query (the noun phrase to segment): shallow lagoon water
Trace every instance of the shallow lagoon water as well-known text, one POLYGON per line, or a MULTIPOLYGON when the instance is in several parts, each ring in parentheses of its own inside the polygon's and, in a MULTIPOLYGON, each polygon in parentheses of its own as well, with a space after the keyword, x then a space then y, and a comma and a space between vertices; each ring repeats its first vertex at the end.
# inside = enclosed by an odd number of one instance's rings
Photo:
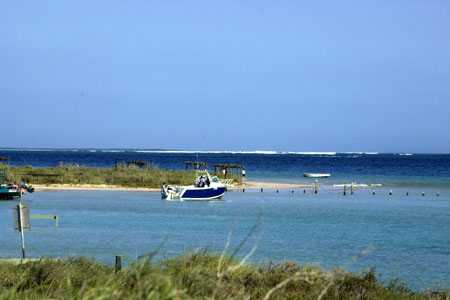
MULTIPOLYGON (((161 201, 159 193, 92 191, 72 191, 38 192, 25 197, 33 213, 57 214, 61 218, 59 227, 55 228, 49 220, 32 220, 32 229, 26 235, 28 255, 34 257, 53 257, 86 256, 111 264, 115 255, 123 255, 130 261, 161 246, 159 256, 165 258, 202 247, 221 252, 230 233, 232 237, 231 250, 247 236, 253 227, 258 227, 240 253, 242 257, 256 245, 257 249, 252 258, 253 262, 293 260, 301 263, 319 265, 327 269, 340 267, 353 271, 364 271, 374 266, 383 281, 398 278, 416 289, 450 287, 450 190, 443 190, 438 198, 433 190, 424 190, 427 196, 421 196, 422 189, 409 190, 410 195, 406 196, 406 190, 394 188, 392 196, 388 196, 388 190, 378 190, 376 196, 367 190, 359 190, 352 196, 343 196, 342 192, 329 189, 315 195, 296 190, 293 194, 286 190, 277 193, 272 190, 263 191, 228 192, 225 201, 205 203, 173 202, 161 201)), ((13 208, 18 202, 0 202, 0 257, 16 257, 20 255, 19 246, 20 236, 13 228, 13 208)))

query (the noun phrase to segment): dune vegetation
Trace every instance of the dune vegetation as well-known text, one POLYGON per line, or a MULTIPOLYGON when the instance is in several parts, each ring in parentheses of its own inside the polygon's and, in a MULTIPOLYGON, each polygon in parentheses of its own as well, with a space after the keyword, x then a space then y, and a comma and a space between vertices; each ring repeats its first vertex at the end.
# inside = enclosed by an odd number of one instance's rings
POLYGON ((62 165, 55 167, 47 167, 37 168, 29 166, 17 167, 13 167, 6 165, 0 166, 6 173, 7 181, 12 182, 26 182, 30 184, 40 184, 44 185, 59 184, 75 184, 112 185, 126 187, 138 187, 159 188, 163 183, 172 184, 192 184, 195 175, 194 171, 180 171, 161 169, 151 165, 143 168, 136 166, 123 164, 119 164, 111 168, 97 168, 72 165, 62 165))
POLYGON ((278 264, 252 265, 244 264, 233 259, 204 252, 199 252, 157 262, 152 262, 147 259, 136 262, 116 273, 113 267, 104 265, 82 258, 62 260, 43 260, 18 264, 0 262, 0 299, 180 299, 351 299, 449 299, 449 294, 445 292, 414 292, 395 281, 386 286, 379 283, 373 271, 357 275, 338 270, 326 272, 314 267, 304 267, 288 262, 278 264))

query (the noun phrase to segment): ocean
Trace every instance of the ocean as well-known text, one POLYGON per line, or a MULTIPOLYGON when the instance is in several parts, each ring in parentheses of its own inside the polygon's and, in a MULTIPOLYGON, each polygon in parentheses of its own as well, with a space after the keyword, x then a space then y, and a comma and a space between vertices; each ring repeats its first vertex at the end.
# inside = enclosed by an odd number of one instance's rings
POLYGON ((302 177, 304 173, 331 173, 332 177, 327 180, 322 180, 322 184, 348 183, 352 181, 360 183, 375 183, 395 187, 429 187, 439 189, 445 189, 450 188, 450 154, 420 154, 398 153, 339 153, 329 152, 315 153, 258 151, 250 152, 238 151, 234 152, 206 151, 166 151, 162 150, 72 149, 60 150, 38 149, 31 150, 13 149, 0 149, 0 156, 8 156, 10 165, 55 166, 61 162, 98 167, 111 167, 116 161, 139 160, 145 160, 161 168, 176 169, 184 169, 184 162, 190 160, 207 162, 210 168, 219 163, 240 163, 246 168, 248 180, 298 183, 311 181, 302 177))
MULTIPOLYGON (((324 188, 316 195, 310 191, 296 190, 292 191, 256 190, 227 192, 224 201, 207 203, 183 203, 162 201, 159 193, 103 191, 50 191, 28 194, 25 199, 33 214, 57 214, 60 218, 59 227, 55 228, 50 220, 32 220, 32 229, 26 233, 27 252, 30 257, 56 257, 87 256, 109 264, 113 263, 115 255, 122 255, 129 262, 158 248, 158 259, 204 248, 220 252, 231 235, 230 252, 250 234, 249 239, 239 253, 242 257, 256 247, 251 263, 278 262, 288 260, 310 265, 317 265, 329 270, 339 268, 359 272, 373 268, 384 282, 397 278, 416 290, 444 288, 450 287, 450 155, 350 153, 210 153, 200 152, 197 160, 208 162, 210 166, 224 162, 242 163, 246 168, 249 180, 280 182, 309 182, 302 176, 304 172, 327 172, 333 174, 329 180, 322 181, 324 188), (343 196, 342 189, 332 188, 333 183, 351 182, 384 184, 382 188, 356 190, 354 195, 343 196)), ((108 167, 118 160, 147 160, 162 168, 184 169, 184 160, 196 160, 198 154, 191 152, 93 150, 1 150, 0 156, 8 156, 10 165, 54 166, 62 162, 91 166, 108 167)), ((0 205, 0 257, 16 257, 20 255, 20 235, 14 231, 12 214, 15 201, 2 201, 0 205)))

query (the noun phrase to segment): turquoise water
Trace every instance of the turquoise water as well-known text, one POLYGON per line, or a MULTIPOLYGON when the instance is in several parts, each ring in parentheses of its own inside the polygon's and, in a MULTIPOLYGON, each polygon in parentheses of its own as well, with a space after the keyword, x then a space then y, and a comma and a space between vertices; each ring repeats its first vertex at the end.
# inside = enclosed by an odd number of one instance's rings
MULTIPOLYGON (((187 250, 202 248, 221 251, 231 231, 233 248, 245 238, 253 227, 257 228, 241 252, 241 256, 247 254, 254 245, 258 247, 251 259, 255 262, 293 260, 302 263, 318 265, 328 269, 340 267, 354 271, 362 271, 374 266, 383 281, 399 278, 415 289, 450 287, 450 190, 443 190, 438 197, 434 189, 409 189, 410 196, 406 196, 406 189, 394 188, 392 196, 388 196, 387 190, 377 190, 376 196, 367 190, 359 190, 352 196, 343 196, 341 191, 323 190, 317 195, 296 190, 293 194, 288 191, 264 191, 228 192, 224 202, 198 203, 182 203, 161 201, 159 193, 129 192, 89 192, 71 191, 43 192, 27 195, 26 200, 33 213, 52 213, 61 216, 60 225, 57 229, 48 220, 32 220, 32 229, 25 235, 29 256, 38 257, 44 256, 53 257, 88 256, 111 264, 115 255, 125 255, 129 261, 161 246, 159 257, 173 256, 187 250), (426 192, 426 196, 421 196, 422 191, 426 192)), ((0 257, 19 257, 19 234, 13 230, 12 209, 18 202, 0 202, 0 257)))

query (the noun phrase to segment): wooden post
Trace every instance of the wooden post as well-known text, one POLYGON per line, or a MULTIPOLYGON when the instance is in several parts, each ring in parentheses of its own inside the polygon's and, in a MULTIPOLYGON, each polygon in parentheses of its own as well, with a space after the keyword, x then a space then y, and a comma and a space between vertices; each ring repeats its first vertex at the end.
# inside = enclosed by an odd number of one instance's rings
POLYGON ((122 256, 115 256, 115 273, 119 272, 120 270, 121 272, 122 266, 122 256))
POLYGON ((29 221, 24 218, 28 218, 26 210, 26 207, 22 204, 22 200, 20 202, 17 206, 17 217, 16 222, 18 231, 21 233, 21 249, 22 259, 26 259, 25 246, 25 238, 24 231, 27 226, 27 222, 29 225, 29 221))

